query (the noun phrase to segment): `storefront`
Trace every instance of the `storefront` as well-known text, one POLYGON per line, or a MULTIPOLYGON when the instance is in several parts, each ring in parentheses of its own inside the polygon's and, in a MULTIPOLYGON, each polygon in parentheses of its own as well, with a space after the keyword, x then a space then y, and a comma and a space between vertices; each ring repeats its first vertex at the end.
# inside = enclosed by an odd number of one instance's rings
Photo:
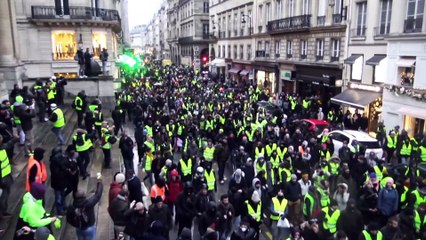
POLYGON ((353 114, 357 111, 361 116, 365 114, 368 119, 368 131, 373 132, 376 130, 379 119, 381 119, 382 109, 382 98, 383 88, 379 86, 373 85, 365 85, 363 84, 350 82, 348 85, 348 89, 345 90, 341 93, 331 98, 331 102, 335 104, 339 105, 343 108, 344 114, 348 111, 353 114))
POLYGON ((294 65, 281 64, 280 67, 279 82, 278 93, 284 92, 285 93, 293 94, 295 91, 296 86, 295 81, 296 74, 294 65))
POLYGON ((297 92, 302 97, 320 96, 323 101, 323 103, 327 103, 331 97, 336 95, 341 92, 342 80, 342 70, 336 67, 317 67, 301 65, 296 65, 297 92))
POLYGON ((277 76, 279 71, 278 70, 278 65, 273 63, 254 62, 253 64, 254 72, 254 81, 265 93, 267 95, 271 96, 278 93, 279 84, 278 83, 277 76))
POLYGON ((225 74, 226 68, 226 64, 225 59, 219 58, 215 58, 211 63, 211 71, 214 76, 220 76, 225 74))

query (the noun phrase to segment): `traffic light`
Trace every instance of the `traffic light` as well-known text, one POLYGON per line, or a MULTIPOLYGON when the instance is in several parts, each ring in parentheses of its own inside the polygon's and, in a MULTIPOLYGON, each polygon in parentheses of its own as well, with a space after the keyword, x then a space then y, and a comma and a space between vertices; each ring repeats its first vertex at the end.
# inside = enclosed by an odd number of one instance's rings
POLYGON ((202 63, 205 64, 207 63, 208 59, 208 57, 206 56, 202 56, 202 63))

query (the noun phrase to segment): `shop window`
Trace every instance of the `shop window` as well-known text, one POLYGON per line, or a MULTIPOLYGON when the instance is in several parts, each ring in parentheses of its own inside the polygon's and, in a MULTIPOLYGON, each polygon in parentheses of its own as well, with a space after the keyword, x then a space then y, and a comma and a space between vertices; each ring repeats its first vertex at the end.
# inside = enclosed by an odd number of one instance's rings
POLYGON ((412 130, 410 132, 411 135, 418 134, 424 134, 422 133, 426 132, 426 126, 425 121, 426 120, 407 115, 405 115, 404 118, 404 129, 408 129, 412 130))
POLYGON ((53 31, 52 34, 52 50, 53 60, 73 60, 75 55, 77 51, 77 48, 76 35, 74 31, 53 31))
POLYGON ((415 77, 415 58, 401 58, 398 62, 399 67, 398 69, 401 86, 408 86, 412 87, 414 85, 415 77))
POLYGON ((108 48, 106 47, 107 43, 106 38, 107 33, 99 31, 100 32, 93 32, 92 35, 92 45, 93 49, 92 50, 95 57, 99 57, 101 52, 103 48, 108 48))
POLYGON ((363 61, 364 57, 363 56, 359 56, 354 62, 351 67, 351 80, 354 81, 361 81, 362 77, 363 67, 363 61))

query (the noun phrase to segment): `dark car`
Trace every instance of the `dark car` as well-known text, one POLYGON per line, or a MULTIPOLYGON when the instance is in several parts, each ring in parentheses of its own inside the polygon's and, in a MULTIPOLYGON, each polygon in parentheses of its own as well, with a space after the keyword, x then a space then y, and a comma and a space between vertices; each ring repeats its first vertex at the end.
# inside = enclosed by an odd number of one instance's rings
POLYGON ((282 109, 278 106, 270 102, 266 101, 260 101, 255 104, 255 109, 256 107, 257 111, 261 111, 263 108, 265 111, 265 113, 274 116, 278 116, 276 117, 282 116, 283 112, 282 109))

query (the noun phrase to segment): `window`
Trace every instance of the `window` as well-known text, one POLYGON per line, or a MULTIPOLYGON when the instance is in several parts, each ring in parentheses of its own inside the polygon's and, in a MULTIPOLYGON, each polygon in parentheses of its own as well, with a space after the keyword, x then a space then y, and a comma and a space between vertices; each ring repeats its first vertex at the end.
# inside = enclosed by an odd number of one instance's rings
POLYGON ((234 27, 234 35, 235 37, 238 36, 238 28, 239 28, 238 26, 240 21, 237 20, 239 20, 238 15, 236 12, 234 15, 234 25, 233 23, 234 27))
POLYGON ((92 33, 92 42, 93 52, 94 56, 95 56, 99 57, 103 48, 107 48, 106 43, 107 43, 106 38, 107 32, 97 31, 92 33))
POLYGON ((209 24, 203 24, 203 38, 208 38, 209 34, 209 24))
POLYGON ((251 53, 252 49, 250 44, 248 45, 247 46, 247 60, 251 60, 252 56, 251 58, 252 55, 252 51, 251 53))
POLYGON ((408 0, 407 13, 407 17, 405 21, 404 31, 407 32, 420 32, 422 27, 423 16, 424 8, 424 4, 425 0, 408 0))
POLYGON ((366 24, 366 12, 367 2, 361 2, 356 4, 357 6, 357 27, 355 33, 356 36, 365 36, 366 24))
POLYGON ((293 17, 294 15, 294 0, 288 0, 288 17, 293 17))
POLYGON ((204 2, 203 9, 203 13, 209 13, 209 2, 204 2))
POLYGON ((225 52, 226 51, 225 46, 222 46, 222 56, 221 54, 222 58, 225 58, 226 57, 225 52))
POLYGON ((331 39, 331 62, 338 61, 340 56, 340 39, 331 39))
POLYGON ((243 60, 244 58, 244 45, 240 45, 239 59, 243 60))
POLYGON ((378 35, 385 35, 389 34, 390 30, 391 16, 392 4, 392 0, 382 0, 381 3, 380 21, 380 25, 378 35))
POLYGON ((218 45, 218 57, 221 58, 222 57, 221 54, 221 45, 218 45))
POLYGON ((270 51, 270 42, 269 41, 265 41, 265 53, 268 58, 270 51))
POLYGON ((324 40, 322 39, 317 39, 316 42, 316 59, 318 60, 322 60, 324 56, 324 40))
POLYGON ((61 16, 65 15, 69 15, 70 14, 69 7, 69 1, 67 0, 55 0, 55 9, 56 15, 61 16))
POLYGON ((258 20, 257 23, 258 21, 258 26, 262 26, 263 24, 263 19, 262 14, 263 6, 261 5, 258 6, 258 11, 257 16, 258 20))
POLYGON ((342 4, 342 0, 335 0, 334 12, 332 13, 337 14, 341 14, 342 4))
POLYGON ((308 41, 304 40, 302 40, 300 44, 300 51, 301 59, 306 59, 307 55, 308 43, 308 41))
POLYGON ((282 10, 283 12, 282 5, 282 1, 284 0, 277 0, 276 3, 276 19, 281 19, 282 17, 282 10))
POLYGON ((233 59, 237 59, 237 45, 234 45, 233 48, 233 59))
POLYGON ((228 15, 228 27, 227 25, 228 29, 227 27, 228 31, 228 37, 231 37, 231 31, 233 27, 232 26, 232 22, 231 15, 228 15))
POLYGON ((309 15, 310 13, 310 0, 303 0, 302 11, 302 15, 309 15))
POLYGON ((327 1, 328 0, 319 0, 318 5, 319 3, 318 8, 318 16, 324 16, 326 15, 327 1))
POLYGON ((262 41, 258 41, 257 48, 257 50, 263 50, 262 47, 262 41))
POLYGON ((271 19, 271 7, 270 3, 267 3, 266 6, 266 23, 270 21, 271 19))
POLYGON ((293 53, 292 48, 292 42, 291 40, 287 40, 287 44, 286 49, 287 58, 291 58, 292 56, 292 51, 293 53))
POLYGON ((280 41, 275 41, 275 49, 274 47, 275 51, 275 57, 280 57, 280 41))
POLYGON ((228 55, 227 53, 228 58, 231 58, 231 47, 232 46, 228 45, 228 55))
POLYGON ((412 86, 414 85, 415 77, 415 69, 416 65, 415 60, 417 60, 413 57, 402 57, 397 64, 400 65, 398 69, 400 78, 401 86, 412 86))
POLYGON ((75 32, 73 31, 53 31, 52 34, 52 49, 53 59, 56 60, 72 60, 77 50, 77 45, 75 32))

